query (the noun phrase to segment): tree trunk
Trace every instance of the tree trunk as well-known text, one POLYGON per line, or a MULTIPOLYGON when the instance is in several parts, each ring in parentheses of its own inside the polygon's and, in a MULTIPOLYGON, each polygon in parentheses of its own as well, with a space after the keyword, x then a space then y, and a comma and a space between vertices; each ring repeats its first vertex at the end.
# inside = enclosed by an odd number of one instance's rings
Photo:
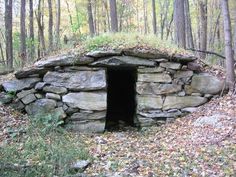
MULTIPOLYGON (((200 13, 200 24, 201 22, 200 27, 201 25, 200 30, 200 50, 205 51, 207 50, 207 2, 208 4, 207 0, 201 0, 199 1, 200 13)), ((205 53, 201 53, 200 56, 203 60, 204 59, 206 58, 206 54, 205 53)))
POLYGON ((152 5, 153 19, 153 30, 154 34, 157 34, 157 25, 156 12, 156 4, 155 0, 152 0, 152 5))
POLYGON ((110 0, 110 12, 111 24, 111 28, 112 32, 118 32, 118 22, 117 13, 116 0, 110 0))
POLYGON ((58 50, 60 47, 60 30, 61 16, 61 1, 59 0, 57 0, 56 16, 56 37, 55 35, 56 39, 56 46, 58 50))
POLYGON ((148 24, 147 11, 147 0, 143 0, 143 6, 144 18, 143 16, 144 20, 144 33, 147 34, 148 32, 148 24))
POLYGON ((49 46, 49 50, 48 48, 49 52, 48 53, 53 50, 53 19, 52 4, 52 0, 48 0, 48 9, 49 15, 48 30, 48 34, 49 46))
POLYGON ((13 53, 12 36, 12 0, 5 0, 5 27, 6 31, 5 29, 6 43, 6 53, 7 65, 7 69, 12 70, 13 68, 13 53))
POLYGON ((189 5, 189 0, 184 0, 185 2, 184 1, 185 9, 184 7, 185 11, 185 22, 186 26, 185 24, 186 30, 186 46, 189 48, 194 48, 193 38, 192 29, 191 19, 189 5))
POLYGON ((234 68, 233 54, 232 45, 232 37, 231 26, 229 10, 228 0, 221 0, 222 12, 223 12, 224 26, 225 43, 225 47, 226 65, 226 82, 229 87, 229 88, 232 92, 234 88, 235 77, 234 68))
POLYGON ((22 61, 22 66, 25 66, 26 62, 27 64, 26 57, 27 59, 26 54, 26 28, 25 24, 26 12, 26 2, 25 0, 21 0, 21 9, 20 24, 20 57, 22 61))
POLYGON ((184 6, 184 1, 182 0, 175 0, 174 7, 174 15, 175 29, 176 41, 179 47, 186 48, 186 44, 185 27, 185 23, 184 6))
POLYGON ((33 61, 35 54, 34 38, 34 21, 33 6, 33 0, 29 0, 29 29, 30 35, 29 33, 30 43, 30 49, 29 58, 32 62, 33 61))
POLYGON ((88 0, 87 7, 88 17, 89 27, 90 35, 93 36, 95 35, 94 22, 93 18, 92 7, 91 0, 88 0))

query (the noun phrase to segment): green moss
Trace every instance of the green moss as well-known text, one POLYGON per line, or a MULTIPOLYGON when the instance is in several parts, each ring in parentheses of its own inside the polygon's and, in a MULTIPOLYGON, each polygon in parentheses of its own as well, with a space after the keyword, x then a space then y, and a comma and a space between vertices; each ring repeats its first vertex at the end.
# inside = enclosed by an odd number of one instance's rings
POLYGON ((106 33, 92 38, 88 38, 78 46, 79 51, 82 53, 88 52, 89 51, 98 50, 98 49, 102 50, 117 49, 115 50, 123 49, 138 48, 150 50, 154 50, 156 49, 160 51, 165 52, 171 55, 171 54, 178 53, 188 53, 187 51, 181 48, 179 48, 175 45, 168 41, 161 40, 161 39, 154 35, 148 35, 124 33, 106 33))

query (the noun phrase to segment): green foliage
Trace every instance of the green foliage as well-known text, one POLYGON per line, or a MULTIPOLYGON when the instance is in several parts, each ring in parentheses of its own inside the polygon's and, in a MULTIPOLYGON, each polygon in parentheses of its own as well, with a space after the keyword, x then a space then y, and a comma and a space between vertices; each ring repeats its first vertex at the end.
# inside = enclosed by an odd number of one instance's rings
POLYGON ((179 48, 175 45, 167 41, 164 41, 154 35, 144 35, 138 34, 132 33, 134 34, 124 33, 105 33, 105 34, 97 36, 93 38, 89 38, 85 41, 83 43, 79 48, 80 51, 84 51, 84 52, 93 50, 102 49, 119 49, 132 48, 155 49, 165 52, 171 55, 175 53, 188 53, 183 49, 179 48))
POLYGON ((25 135, 21 137, 14 137, 13 142, 4 146, 0 151, 0 155, 1 163, 6 164, 14 164, 23 165, 27 164, 30 167, 23 168, 19 171, 9 170, 0 170, 0 174, 7 177, 16 176, 14 177, 21 176, 27 177, 38 176, 46 176, 50 177, 54 175, 59 176, 64 176, 70 174, 69 166, 76 161, 80 159, 88 159, 89 157, 88 153, 80 142, 77 136, 73 134, 67 132, 62 128, 57 125, 62 123, 57 117, 50 115, 44 116, 31 118, 30 123, 28 127, 25 131, 25 135))

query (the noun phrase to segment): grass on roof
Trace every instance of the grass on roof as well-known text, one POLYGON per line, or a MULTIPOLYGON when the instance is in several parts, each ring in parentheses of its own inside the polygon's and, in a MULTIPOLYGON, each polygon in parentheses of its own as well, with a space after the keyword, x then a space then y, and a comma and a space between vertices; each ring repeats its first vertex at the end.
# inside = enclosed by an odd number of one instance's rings
POLYGON ((92 38, 90 37, 77 46, 77 47, 81 53, 85 53, 89 51, 100 50, 118 49, 117 50, 121 49, 140 48, 154 50, 156 49, 162 52, 169 53, 167 54, 181 53, 185 54, 190 53, 168 41, 162 40, 156 36, 151 34, 147 35, 140 34, 134 33, 106 33, 101 35, 92 38))

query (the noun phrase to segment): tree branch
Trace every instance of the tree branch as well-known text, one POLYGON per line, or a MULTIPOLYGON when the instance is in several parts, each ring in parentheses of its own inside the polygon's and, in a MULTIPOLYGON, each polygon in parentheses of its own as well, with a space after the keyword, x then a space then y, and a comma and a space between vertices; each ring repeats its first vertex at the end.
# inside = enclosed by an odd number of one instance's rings
POLYGON ((197 52, 209 54, 218 56, 219 57, 225 59, 225 56, 219 54, 215 52, 209 51, 204 51, 191 48, 187 48, 186 50, 189 50, 197 52))

